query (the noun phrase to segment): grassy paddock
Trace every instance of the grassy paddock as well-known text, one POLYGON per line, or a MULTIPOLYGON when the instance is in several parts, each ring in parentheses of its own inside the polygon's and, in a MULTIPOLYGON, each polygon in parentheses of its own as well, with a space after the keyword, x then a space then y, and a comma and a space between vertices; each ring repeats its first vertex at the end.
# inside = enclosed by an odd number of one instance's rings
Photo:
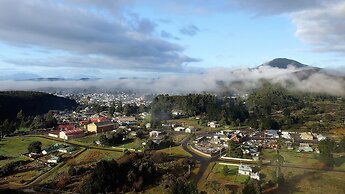
POLYGON ((27 149, 29 144, 34 141, 40 141, 42 144, 42 148, 44 148, 52 144, 57 143, 56 141, 46 139, 38 137, 28 137, 24 136, 22 137, 17 136, 13 137, 8 137, 0 141, 0 155, 6 156, 10 158, 0 161, 0 166, 2 166, 6 164, 7 163, 23 159, 24 160, 28 158, 22 156, 22 154, 27 153, 27 149))
POLYGON ((158 152, 160 152, 170 154, 177 156, 180 156, 191 157, 191 154, 190 154, 184 150, 181 146, 174 146, 174 147, 162 149, 157 151, 158 152))

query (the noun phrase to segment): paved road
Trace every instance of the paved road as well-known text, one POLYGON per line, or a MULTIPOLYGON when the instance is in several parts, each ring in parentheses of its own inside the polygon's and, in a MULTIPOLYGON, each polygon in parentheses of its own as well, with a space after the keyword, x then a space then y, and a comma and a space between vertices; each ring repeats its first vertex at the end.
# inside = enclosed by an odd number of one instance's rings
POLYGON ((75 146, 82 147, 88 149, 94 149, 106 151, 121 152, 123 152, 123 150, 118 149, 104 148, 91 145, 89 146, 90 145, 85 145, 82 143, 78 144, 80 143, 74 143, 69 141, 65 141, 61 139, 48 137, 46 136, 33 135, 30 135, 26 136, 23 137, 36 137, 43 138, 55 141, 64 143, 69 144, 75 146))
POLYGON ((188 145, 190 138, 187 138, 182 141, 181 145, 183 149, 192 155, 192 159, 200 162, 200 168, 196 176, 195 177, 195 183, 198 184, 198 183, 202 177, 205 172, 207 168, 210 163, 218 160, 218 156, 210 157, 212 158, 207 157, 203 157, 199 155, 198 155, 188 147, 188 145))

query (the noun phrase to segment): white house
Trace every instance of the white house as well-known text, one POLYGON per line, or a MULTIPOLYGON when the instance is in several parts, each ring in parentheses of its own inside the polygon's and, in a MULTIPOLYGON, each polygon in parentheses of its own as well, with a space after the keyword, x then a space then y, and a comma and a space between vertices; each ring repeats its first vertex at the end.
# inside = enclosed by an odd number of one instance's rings
POLYGON ((146 123, 145 127, 148 129, 149 128, 151 128, 151 124, 150 123, 146 123))
POLYGON ((61 158, 56 156, 52 156, 51 158, 46 161, 49 163, 55 163, 55 164, 60 162, 61 158))
POLYGON ((184 130, 186 131, 184 132, 189 133, 193 133, 197 131, 197 129, 192 126, 190 126, 184 130))
POLYGON ((290 141, 291 137, 291 136, 289 132, 283 131, 282 134, 282 138, 287 139, 289 139, 290 141))
POLYGON ((250 175, 252 172, 252 168, 250 166, 246 165, 240 164, 238 171, 238 174, 245 175, 251 176, 250 175))
POLYGON ((323 136, 322 134, 318 134, 317 137, 318 141, 321 141, 326 139, 328 137, 323 136))
POLYGON ((175 126, 174 131, 180 132, 185 130, 185 128, 183 127, 176 127, 175 126))
POLYGON ((271 130, 273 129, 269 130, 265 130, 267 131, 265 133, 268 138, 279 138, 278 132, 275 130, 271 130))
POLYGON ((161 135, 161 132, 159 131, 151 131, 150 133, 149 131, 149 136, 152 137, 158 137, 160 133, 161 135))
POLYGON ((209 122, 208 125, 208 126, 212 128, 216 128, 220 127, 219 123, 216 121, 211 121, 213 122, 209 122))
POLYGON ((257 172, 253 172, 253 171, 252 167, 251 167, 247 165, 240 164, 238 171, 238 174, 249 176, 250 176, 250 178, 258 180, 260 180, 259 173, 257 172))

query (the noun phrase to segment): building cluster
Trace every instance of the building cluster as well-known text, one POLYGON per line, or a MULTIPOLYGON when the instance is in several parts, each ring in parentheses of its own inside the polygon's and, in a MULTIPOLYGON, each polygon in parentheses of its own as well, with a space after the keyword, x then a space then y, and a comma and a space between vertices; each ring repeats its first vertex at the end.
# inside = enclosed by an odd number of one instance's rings
POLYGON ((313 148, 313 145, 319 141, 326 139, 326 137, 321 134, 312 133, 308 132, 291 132, 272 130, 259 131, 251 128, 236 130, 225 130, 213 133, 204 134, 196 138, 193 142, 193 147, 202 152, 206 154, 221 154, 226 155, 226 152, 222 151, 228 148, 228 142, 231 141, 236 142, 242 153, 245 158, 249 158, 253 160, 259 160, 260 156, 260 151, 262 148, 273 149, 277 149, 281 140, 285 146, 286 145, 288 149, 295 149, 291 146, 294 144, 298 146, 297 152, 319 152, 318 148, 313 148))
POLYGON ((124 104, 135 104, 138 106, 142 104, 147 105, 149 105, 150 102, 146 100, 145 96, 139 96, 133 93, 127 93, 124 92, 115 94, 105 93, 81 93, 79 94, 75 97, 77 102, 81 104, 98 104, 102 106, 111 106, 113 102, 117 102, 121 101, 124 104))

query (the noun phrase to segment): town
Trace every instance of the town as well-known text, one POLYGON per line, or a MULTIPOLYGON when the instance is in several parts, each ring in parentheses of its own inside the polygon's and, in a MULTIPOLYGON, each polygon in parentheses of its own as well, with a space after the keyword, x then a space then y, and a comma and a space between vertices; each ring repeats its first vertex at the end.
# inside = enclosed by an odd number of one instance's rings
MULTIPOLYGON (((145 101, 145 97, 129 97, 123 94, 116 96, 108 94, 87 94, 75 99, 79 105, 74 110, 51 110, 43 118, 54 120, 52 126, 27 130, 24 126, 25 117, 21 111, 16 115, 21 120, 23 128, 17 131, 13 137, 7 137, 2 140, 5 146, 0 149, 1 153, 5 153, 0 163, 3 164, 0 185, 6 185, 12 188, 36 188, 37 191, 54 192, 61 190, 77 192, 73 186, 83 181, 83 174, 90 172, 100 160, 120 159, 127 155, 136 154, 158 153, 166 155, 170 160, 188 159, 189 171, 181 173, 187 173, 187 180, 193 180, 199 189, 212 193, 217 192, 227 192, 226 185, 231 185, 231 191, 235 192, 240 191, 248 187, 259 188, 265 193, 276 190, 290 183, 285 183, 296 173, 300 173, 297 168, 306 169, 314 173, 334 166, 326 160, 342 161, 344 156, 341 152, 320 162, 318 159, 330 140, 342 138, 341 136, 316 130, 304 130, 300 131, 268 128, 255 128, 238 119, 230 123, 219 120, 206 120, 203 114, 192 116, 182 109, 171 109, 164 119, 153 121, 163 114, 154 111, 158 98, 151 101, 145 101), (19 143, 29 147, 22 147, 23 153, 9 153, 6 149, 19 143)), ((336 170, 329 173, 345 173, 343 164, 337 162, 336 170)), ((151 192, 164 188, 160 185, 146 191, 151 192)), ((344 142, 344 137, 339 144, 337 149, 341 150, 344 142)), ((233 102, 237 101, 237 97, 224 99, 233 102)), ((35 126, 36 116, 30 126, 35 126)))

